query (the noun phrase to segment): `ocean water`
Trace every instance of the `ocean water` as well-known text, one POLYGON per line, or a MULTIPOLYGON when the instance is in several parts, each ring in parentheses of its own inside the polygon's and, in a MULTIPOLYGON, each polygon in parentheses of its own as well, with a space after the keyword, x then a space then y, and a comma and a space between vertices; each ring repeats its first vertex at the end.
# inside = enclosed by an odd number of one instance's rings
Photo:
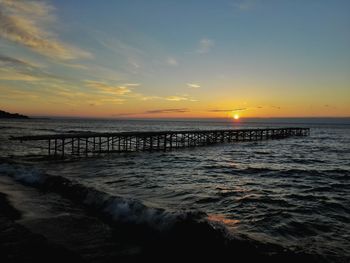
MULTIPOLYGON (((350 257, 350 118, 334 119, 253 119, 236 122, 229 120, 138 120, 88 120, 58 119, 0 120, 0 157, 25 163, 38 172, 65 178, 85 186, 128 201, 116 207, 118 215, 131 212, 124 205, 132 201, 139 203, 150 209, 161 209, 170 213, 180 213, 184 211, 202 211, 209 220, 223 223, 233 235, 242 235, 263 242, 279 244, 287 248, 318 255, 330 261, 346 262, 350 257), (100 132, 202 129, 222 129, 280 127, 288 126, 311 127, 311 136, 255 142, 227 143, 189 149, 180 149, 169 152, 116 153, 79 160, 53 161, 36 160, 31 157, 43 153, 43 149, 32 143, 8 142, 9 136, 66 133, 72 133, 85 131, 100 132)), ((24 171, 3 163, 0 167, 0 174, 9 170, 18 175, 24 171)), ((29 180, 33 180, 33 171, 24 175, 29 180)))

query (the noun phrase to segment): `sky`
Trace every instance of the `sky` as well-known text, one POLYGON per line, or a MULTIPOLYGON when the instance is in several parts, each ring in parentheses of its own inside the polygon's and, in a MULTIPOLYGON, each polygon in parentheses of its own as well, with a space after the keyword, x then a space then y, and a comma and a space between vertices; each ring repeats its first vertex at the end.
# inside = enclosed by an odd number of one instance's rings
POLYGON ((167 0, 80 0, 50 0, 40 1, 0 0, 0 109, 32 116, 64 116, 118 118, 230 118, 236 115, 243 117, 350 117, 350 0, 340 0, 167 0))

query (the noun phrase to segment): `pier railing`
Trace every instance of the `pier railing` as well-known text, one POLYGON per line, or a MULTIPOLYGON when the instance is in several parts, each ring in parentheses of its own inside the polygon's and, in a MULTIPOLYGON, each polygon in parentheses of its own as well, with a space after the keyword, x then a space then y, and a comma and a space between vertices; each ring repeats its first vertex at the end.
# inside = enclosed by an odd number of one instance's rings
POLYGON ((49 156, 58 157, 63 157, 67 155, 76 156, 87 156, 95 154, 111 152, 156 151, 166 151, 179 148, 202 146, 220 143, 226 143, 287 138, 293 136, 307 136, 310 132, 310 128, 269 128, 267 129, 249 129, 205 130, 175 131, 130 132, 106 133, 91 133, 91 132, 71 134, 39 135, 32 136, 10 137, 11 140, 24 141, 37 141, 46 142, 45 151, 49 156))

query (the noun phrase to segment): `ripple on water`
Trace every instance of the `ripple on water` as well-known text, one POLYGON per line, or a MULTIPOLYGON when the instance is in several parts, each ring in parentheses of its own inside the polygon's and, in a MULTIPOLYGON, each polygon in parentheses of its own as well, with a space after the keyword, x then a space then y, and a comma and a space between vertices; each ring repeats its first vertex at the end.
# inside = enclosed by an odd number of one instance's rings
MULTIPOLYGON (((193 149, 186 149, 163 153, 149 153, 121 154, 108 158, 92 159, 86 162, 57 164, 43 167, 51 173, 76 179, 80 182, 116 194, 129 196, 170 210, 197 209, 217 217, 212 219, 229 224, 226 219, 238 220, 237 230, 253 235, 258 234, 268 240, 290 245, 308 244, 305 249, 323 254, 330 251, 349 256, 350 219, 350 136, 349 127, 340 129, 316 127, 312 129, 312 136, 307 138, 292 138, 284 140, 273 140, 262 143, 239 143, 193 149)), ((46 126, 48 130, 88 131, 115 130, 141 130, 150 129, 154 130, 168 128, 169 123, 135 124, 120 122, 115 126, 101 122, 86 122, 76 123, 67 121, 67 124, 51 124, 46 126)), ((3 125, 16 127, 9 130, 2 127, 0 137, 12 132, 17 134, 24 131, 12 123, 3 125)), ((170 127, 179 129, 194 128, 192 124, 177 122, 170 127)), ((44 127, 35 123, 25 129, 40 133, 44 131, 35 131, 35 127, 44 127)), ((209 124, 203 124, 202 128, 214 128, 209 124)))

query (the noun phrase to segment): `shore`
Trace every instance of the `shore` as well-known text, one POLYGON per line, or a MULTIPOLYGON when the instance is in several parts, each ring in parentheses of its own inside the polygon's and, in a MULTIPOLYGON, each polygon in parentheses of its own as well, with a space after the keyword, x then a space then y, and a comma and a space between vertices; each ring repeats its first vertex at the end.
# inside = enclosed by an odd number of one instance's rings
POLYGON ((65 260, 73 260, 76 262, 109 262, 113 261, 124 262, 134 262, 138 261, 139 255, 139 250, 137 246, 124 241, 116 232, 116 230, 92 215, 80 206, 66 199, 62 199, 58 195, 50 193, 45 193, 21 185, 8 178, 1 178, 0 205, 0 221, 1 225, 0 232, 0 250, 2 257, 2 262, 62 262, 65 260), (26 199, 21 202, 16 195, 26 199), (38 198, 43 199, 42 203, 38 198))
POLYGON ((42 189, 23 185, 6 176, 0 176, 0 207, 1 211, 0 250, 3 256, 2 262, 22 262, 26 260, 31 260, 39 262, 60 262, 73 259, 77 262, 139 262, 146 259, 158 262, 166 260, 179 260, 188 259, 205 260, 210 259, 214 260, 232 258, 239 262, 250 262, 264 260, 271 262, 294 262, 298 260, 306 260, 310 262, 321 262, 323 261, 313 256, 290 251, 276 245, 264 244, 250 240, 229 236, 224 227, 215 223, 210 223, 199 215, 182 219, 175 223, 171 228, 164 231, 157 231, 141 223, 114 221, 83 203, 77 197, 85 191, 74 185, 62 195, 50 191, 56 189, 58 193, 67 185, 66 181, 55 180, 42 189))
POLYGON ((76 262, 83 262, 80 256, 73 252, 64 248, 64 247, 52 243, 43 236, 32 232, 20 224, 16 223, 16 220, 20 218, 20 213, 14 207, 10 205, 6 195, 0 192, 0 208, 1 212, 0 217, 0 246, 1 262, 61 262, 65 260, 73 260, 76 262))

